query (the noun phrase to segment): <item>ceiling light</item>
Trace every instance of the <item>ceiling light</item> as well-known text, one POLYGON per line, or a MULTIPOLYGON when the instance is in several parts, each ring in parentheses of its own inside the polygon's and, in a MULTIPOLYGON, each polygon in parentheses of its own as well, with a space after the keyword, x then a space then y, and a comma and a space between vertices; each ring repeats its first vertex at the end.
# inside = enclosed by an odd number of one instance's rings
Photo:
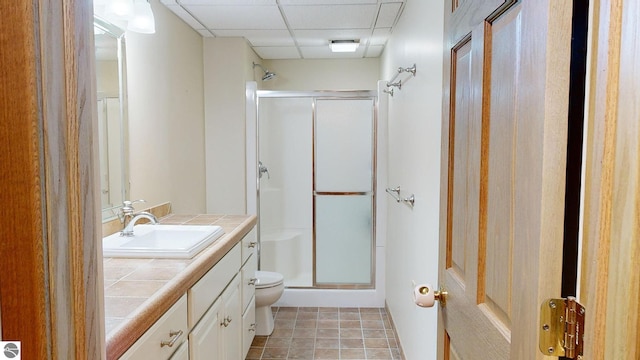
POLYGON ((134 14, 132 19, 128 22, 127 30, 128 30, 140 33, 151 34, 155 33, 155 21, 153 13, 150 4, 145 0, 135 0, 134 7, 134 14))
POLYGON ((330 47, 332 52, 355 52, 359 45, 359 40, 331 40, 330 43, 330 47))

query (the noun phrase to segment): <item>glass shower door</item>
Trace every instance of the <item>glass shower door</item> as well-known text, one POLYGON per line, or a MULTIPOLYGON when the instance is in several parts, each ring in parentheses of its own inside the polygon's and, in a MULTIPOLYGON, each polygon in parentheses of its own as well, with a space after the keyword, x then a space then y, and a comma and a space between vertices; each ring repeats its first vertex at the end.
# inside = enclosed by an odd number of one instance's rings
POLYGON ((373 99, 317 99, 315 103, 314 124, 314 223, 314 287, 359 286, 365 287, 373 285, 373 255, 374 243, 373 239, 374 163, 375 156, 374 145, 374 106, 373 99))

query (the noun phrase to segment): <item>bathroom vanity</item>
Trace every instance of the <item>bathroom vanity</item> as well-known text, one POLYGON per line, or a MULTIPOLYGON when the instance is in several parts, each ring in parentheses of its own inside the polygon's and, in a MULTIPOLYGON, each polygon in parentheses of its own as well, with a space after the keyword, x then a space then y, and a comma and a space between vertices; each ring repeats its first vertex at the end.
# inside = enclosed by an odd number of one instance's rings
POLYGON ((255 334, 254 275, 257 263, 256 244, 256 216, 220 215, 179 215, 171 214, 159 220, 162 224, 220 225, 224 230, 225 234, 191 259, 158 259, 104 258, 106 343, 107 359, 192 359, 244 359, 255 334))

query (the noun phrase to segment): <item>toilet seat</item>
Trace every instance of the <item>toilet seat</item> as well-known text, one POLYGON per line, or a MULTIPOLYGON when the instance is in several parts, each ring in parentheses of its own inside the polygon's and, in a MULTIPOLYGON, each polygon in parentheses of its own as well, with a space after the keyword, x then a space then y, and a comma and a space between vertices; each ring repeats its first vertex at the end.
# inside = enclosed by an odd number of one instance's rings
POLYGON ((282 274, 274 272, 266 271, 256 271, 256 276, 257 280, 255 284, 256 289, 261 289, 274 287, 282 285, 284 279, 282 274))

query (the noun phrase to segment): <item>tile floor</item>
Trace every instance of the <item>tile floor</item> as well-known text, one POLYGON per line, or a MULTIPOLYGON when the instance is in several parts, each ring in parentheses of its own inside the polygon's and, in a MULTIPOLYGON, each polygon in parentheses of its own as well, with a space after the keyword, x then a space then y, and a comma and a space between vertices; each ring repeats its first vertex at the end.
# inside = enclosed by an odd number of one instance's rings
POLYGON ((246 359, 251 360, 271 360, 300 359, 319 360, 362 359, 360 360, 379 359, 403 360, 395 332, 384 308, 307 308, 283 307, 273 309, 275 322, 275 328, 271 336, 256 336, 246 359))

